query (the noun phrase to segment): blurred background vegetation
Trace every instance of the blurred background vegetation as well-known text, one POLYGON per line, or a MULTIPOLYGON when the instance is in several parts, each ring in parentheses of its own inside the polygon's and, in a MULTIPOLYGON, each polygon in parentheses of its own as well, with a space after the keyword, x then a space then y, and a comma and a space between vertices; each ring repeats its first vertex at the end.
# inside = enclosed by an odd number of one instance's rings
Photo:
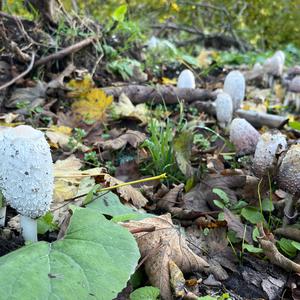
MULTIPOLYGON (((222 0, 194 1, 142 0, 104 0, 62 0, 62 2, 69 11, 73 9, 82 14, 87 14, 97 18, 100 23, 104 23, 115 10, 118 7, 123 4, 127 4, 128 10, 128 17, 131 22, 137 22, 143 32, 147 33, 153 29, 152 25, 158 25, 167 22, 173 22, 180 26, 185 26, 194 28, 206 34, 221 34, 226 33, 230 35, 235 34, 241 39, 245 40, 253 46, 257 47, 263 50, 268 49, 274 49, 283 45, 292 44, 300 48, 300 29, 297 25, 300 19, 300 0, 222 0)), ((13 11, 26 14, 21 0, 7 0, 6 4, 13 11)))

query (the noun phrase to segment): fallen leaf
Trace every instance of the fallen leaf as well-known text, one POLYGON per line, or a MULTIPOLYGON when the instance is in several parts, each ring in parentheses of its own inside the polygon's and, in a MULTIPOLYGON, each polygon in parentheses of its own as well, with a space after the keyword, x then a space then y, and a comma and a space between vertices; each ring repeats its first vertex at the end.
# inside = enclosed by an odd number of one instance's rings
POLYGON ((78 121, 83 119, 86 121, 91 122, 103 120, 105 113, 106 109, 110 106, 113 101, 113 96, 107 96, 104 91, 99 88, 95 88, 92 80, 90 76, 86 75, 82 80, 72 80, 68 83, 68 87, 72 88, 74 90, 67 95, 77 100, 72 104, 72 110, 78 121))
POLYGON ((145 269, 151 283, 153 285, 160 289, 162 298, 166 300, 172 300, 172 296, 170 284, 169 261, 173 260, 176 265, 184 272, 201 271, 209 267, 206 261, 195 254, 187 245, 184 235, 180 232, 180 228, 173 225, 170 213, 159 217, 149 218, 139 221, 131 221, 122 225, 129 229, 155 227, 156 231, 147 233, 135 233, 134 235, 137 241, 142 256, 147 258, 145 262, 145 269))
POLYGON ((104 169, 100 168, 95 168, 87 170, 81 171, 82 164, 79 159, 78 159, 73 155, 64 160, 58 160, 54 165, 54 177, 55 175, 53 202, 60 202, 73 197, 77 196, 83 193, 79 193, 80 189, 80 184, 83 179, 103 174, 104 169))
POLYGON ((126 133, 114 139, 108 140, 101 143, 99 145, 103 147, 104 150, 118 150, 124 147, 127 143, 131 145, 132 147, 137 148, 141 143, 145 141, 146 137, 147 136, 143 133, 138 131, 131 130, 127 130, 126 133))
MULTIPOLYGON (((138 189, 136 189, 130 185, 125 185, 127 186, 120 187, 116 189, 120 197, 127 201, 131 201, 133 205, 137 208, 140 208, 146 205, 148 201, 142 194, 138 189)), ((110 186, 112 186, 124 183, 108 174, 105 174, 104 179, 106 183, 110 186)))
POLYGON ((112 108, 115 115, 119 118, 131 118, 137 120, 143 124, 147 124, 149 119, 149 111, 147 107, 144 103, 134 106, 129 98, 123 93, 119 96, 119 98, 117 103, 113 103, 112 108))
POLYGON ((181 271, 173 260, 169 260, 169 266, 170 278, 170 282, 171 286, 176 298, 185 296, 186 292, 185 291, 185 279, 182 272, 181 271))

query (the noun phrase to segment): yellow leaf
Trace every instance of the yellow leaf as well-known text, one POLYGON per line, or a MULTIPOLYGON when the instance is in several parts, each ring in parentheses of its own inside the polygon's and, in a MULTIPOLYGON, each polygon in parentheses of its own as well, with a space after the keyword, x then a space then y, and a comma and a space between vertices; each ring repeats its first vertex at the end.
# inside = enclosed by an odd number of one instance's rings
POLYGON ((51 131, 65 134, 66 135, 71 136, 72 132, 72 128, 71 128, 67 126, 57 126, 53 125, 48 129, 51 131))
POLYGON ((84 76, 82 80, 76 80, 74 79, 69 81, 67 85, 68 87, 73 89, 76 91, 86 91, 92 88, 94 85, 93 81, 90 75, 88 74, 84 76))
POLYGON ((177 81, 176 79, 171 79, 164 77, 162 79, 162 83, 165 85, 176 85, 177 81))
POLYGON ((102 120, 107 107, 111 104, 113 100, 113 96, 107 96, 103 90, 96 88, 91 88, 88 92, 84 92, 80 95, 80 99, 72 104, 72 109, 73 113, 77 116, 77 119, 82 120, 82 119, 90 121, 95 121, 102 120))

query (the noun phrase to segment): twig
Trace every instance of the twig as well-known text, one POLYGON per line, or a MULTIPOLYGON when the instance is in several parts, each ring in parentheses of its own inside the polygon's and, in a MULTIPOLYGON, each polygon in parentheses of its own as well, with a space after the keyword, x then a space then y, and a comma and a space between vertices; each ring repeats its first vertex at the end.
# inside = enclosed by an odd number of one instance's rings
POLYGON ((268 235, 264 232, 263 226, 260 222, 260 224, 258 224, 258 229, 260 233, 260 237, 258 237, 258 240, 266 256, 273 264, 278 266, 284 269, 289 272, 291 272, 300 273, 300 265, 292 261, 280 253, 278 249, 276 247, 273 241, 272 236, 268 235))
POLYGON ((1 86, 0 87, 0 91, 10 86, 16 82, 20 79, 27 75, 32 69, 34 65, 35 56, 35 52, 33 52, 31 57, 31 61, 28 67, 24 72, 13 78, 13 79, 6 83, 1 86))
POLYGON ((74 53, 91 44, 96 38, 94 37, 90 37, 88 38, 83 40, 75 44, 63 49, 59 51, 42 58, 35 62, 34 67, 45 64, 52 60, 58 60, 63 58, 68 55, 72 53, 74 53))

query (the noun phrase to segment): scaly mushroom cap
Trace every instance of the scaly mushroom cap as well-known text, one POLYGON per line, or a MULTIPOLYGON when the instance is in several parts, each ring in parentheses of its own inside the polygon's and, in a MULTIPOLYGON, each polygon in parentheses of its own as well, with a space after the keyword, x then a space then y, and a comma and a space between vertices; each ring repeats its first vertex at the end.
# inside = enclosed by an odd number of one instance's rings
POLYGON ((216 106, 216 113, 218 122, 220 126, 220 127, 225 128, 231 122, 233 113, 233 105, 231 97, 227 93, 221 92, 222 93, 218 93, 217 98, 215 102, 216 106))
POLYGON ((300 144, 295 144, 297 145, 292 145, 284 157, 279 168, 277 176, 278 183, 280 188, 294 195, 294 194, 298 194, 300 191, 300 144))
POLYGON ((297 77, 294 77, 291 81, 289 85, 289 92, 296 93, 300 93, 300 76, 295 76, 297 77))
POLYGON ((236 118, 231 122, 230 129, 230 141, 234 144, 236 149, 236 153, 238 156, 250 154, 254 153, 260 136, 259 132, 248 122, 244 119, 240 118, 236 118))
POLYGON ((53 172, 52 159, 49 146, 42 132, 26 125, 22 125, 15 128, 11 128, 4 131, 0 136, 0 155, 1 159, 0 168, 0 188, 8 204, 14 208, 22 215, 34 218, 44 215, 48 211, 52 199, 53 187, 53 172))
POLYGON ((277 130, 272 130, 274 131, 267 132, 261 135, 257 144, 254 157, 253 164, 253 170, 255 175, 259 177, 265 176, 269 173, 272 174, 275 169, 277 161, 276 154, 287 148, 287 144, 285 136, 281 132, 277 130))
POLYGON ((178 78, 177 85, 178 88, 195 88, 195 79, 194 75, 190 70, 186 69, 180 73, 180 74, 178 78))
POLYGON ((230 72, 229 72, 225 79, 223 88, 224 92, 230 95, 232 99, 233 105, 233 109, 235 110, 239 109, 243 100, 245 96, 245 87, 246 87, 244 75, 239 71, 232 71, 230 72))
POLYGON ((284 65, 285 57, 284 53, 281 51, 277 51, 273 56, 267 59, 266 60, 263 65, 264 72, 270 75, 275 76, 281 76, 282 74, 284 65))

